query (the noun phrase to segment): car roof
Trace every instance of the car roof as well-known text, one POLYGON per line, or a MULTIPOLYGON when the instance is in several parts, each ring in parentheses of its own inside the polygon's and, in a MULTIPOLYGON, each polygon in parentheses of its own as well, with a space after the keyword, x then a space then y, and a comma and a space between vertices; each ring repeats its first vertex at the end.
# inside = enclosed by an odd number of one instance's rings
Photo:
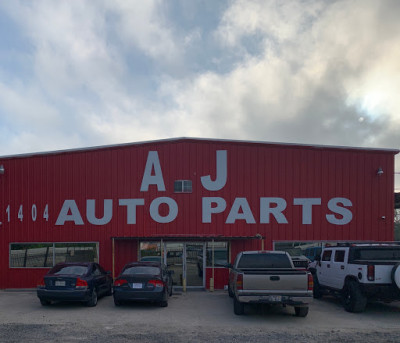
POLYGON ((87 266, 87 267, 93 264, 93 262, 61 262, 59 263, 58 263, 54 266, 87 266))
POLYGON ((261 250, 257 251, 244 251, 241 253, 246 255, 249 254, 271 254, 269 253, 276 254, 286 254, 286 251, 270 250, 261 250))
POLYGON ((153 261, 140 261, 136 262, 131 262, 127 264, 126 264, 124 268, 139 266, 146 266, 161 267, 162 265, 162 263, 161 262, 153 261))

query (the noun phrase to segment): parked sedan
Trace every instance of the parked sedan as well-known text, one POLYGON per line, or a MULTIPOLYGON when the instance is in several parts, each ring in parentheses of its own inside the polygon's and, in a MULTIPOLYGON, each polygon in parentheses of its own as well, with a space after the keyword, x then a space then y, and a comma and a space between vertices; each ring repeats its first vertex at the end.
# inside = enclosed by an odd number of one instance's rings
POLYGON ((37 295, 40 301, 43 306, 49 305, 53 301, 79 301, 84 303, 88 306, 96 306, 98 298, 103 295, 112 295, 112 278, 109 272, 105 272, 103 268, 97 263, 66 263, 60 263, 53 267, 42 279, 37 286, 37 295))
POLYGON ((172 293, 172 279, 171 275, 173 272, 168 270, 166 266, 159 262, 142 262, 133 262, 126 265, 114 283, 114 292, 113 294, 115 306, 119 306, 122 302, 129 301, 144 301, 157 302, 162 307, 168 306, 168 298, 172 293))

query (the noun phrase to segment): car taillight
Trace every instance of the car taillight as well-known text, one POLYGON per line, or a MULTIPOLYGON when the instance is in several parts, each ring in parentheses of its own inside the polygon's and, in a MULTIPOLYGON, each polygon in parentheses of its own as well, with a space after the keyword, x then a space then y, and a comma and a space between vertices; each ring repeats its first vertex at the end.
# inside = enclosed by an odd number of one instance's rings
POLYGON ((314 284, 313 277, 311 273, 308 273, 308 291, 312 291, 314 286, 314 284))
POLYGON ((236 284, 236 289, 239 290, 243 290, 243 274, 239 274, 237 275, 236 284))
POLYGON ((86 280, 83 280, 79 278, 78 277, 76 283, 75 287, 77 288, 84 289, 88 287, 88 284, 86 280))
POLYGON ((44 278, 40 278, 42 279, 37 283, 37 287, 40 288, 45 288, 45 282, 44 278))
POLYGON ((127 280, 123 279, 117 279, 116 281, 115 279, 114 285, 115 287, 119 287, 123 285, 128 283, 127 280))
POLYGON ((375 279, 375 266, 373 265, 368 265, 367 270, 367 277, 368 281, 374 281, 375 279))
POLYGON ((149 280, 147 283, 147 285, 151 285, 155 287, 164 287, 164 282, 160 280, 149 280))

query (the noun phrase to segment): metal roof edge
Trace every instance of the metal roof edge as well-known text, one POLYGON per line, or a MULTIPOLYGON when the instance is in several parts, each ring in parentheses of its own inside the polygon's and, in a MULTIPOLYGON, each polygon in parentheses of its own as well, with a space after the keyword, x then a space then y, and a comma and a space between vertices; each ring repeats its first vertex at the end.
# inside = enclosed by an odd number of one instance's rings
POLYGON ((168 138, 156 140, 123 143, 108 145, 103 145, 79 148, 64 149, 60 150, 37 152, 17 154, 0 156, 1 159, 16 158, 22 158, 45 155, 53 155, 69 153, 82 152, 125 147, 164 143, 170 143, 182 141, 191 141, 225 143, 248 144, 273 145, 291 147, 302 147, 320 149, 327 149, 352 150, 369 151, 384 152, 396 154, 400 153, 400 149, 380 148, 362 147, 344 146, 322 145, 313 144, 295 143, 280 142, 260 141, 238 140, 227 139, 209 138, 187 137, 177 137, 175 138, 168 138))

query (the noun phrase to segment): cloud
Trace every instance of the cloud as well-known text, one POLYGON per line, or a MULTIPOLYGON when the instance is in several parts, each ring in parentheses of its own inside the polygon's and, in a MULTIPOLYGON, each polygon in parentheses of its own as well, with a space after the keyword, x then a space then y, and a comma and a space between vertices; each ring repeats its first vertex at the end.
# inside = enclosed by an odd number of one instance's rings
MULTIPOLYGON (((246 51, 248 39, 255 35, 263 38, 259 42, 263 52, 255 56, 248 53, 242 53, 228 74, 206 73, 189 80, 178 82, 173 89, 177 105, 189 121, 201 122, 196 131, 230 137, 287 140, 311 143, 387 146, 386 135, 391 126, 399 121, 400 101, 397 95, 400 74, 399 63, 398 35, 393 34, 393 30, 399 30, 400 25, 383 20, 393 9, 389 3, 370 1, 352 1, 321 2, 309 1, 261 2, 235 1, 226 11, 216 35, 228 49, 246 51), (367 119, 360 122, 360 117, 367 119)), ((389 146, 396 147, 399 142, 396 136, 389 146)), ((396 21, 395 16, 391 15, 391 20, 396 21)))
MULTIPOLYGON (((125 1, 43 1, 32 2, 18 1, 0 3, 1 12, 13 25, 16 44, 9 53, 14 63, 0 62, 0 112, 1 154, 77 147, 184 136, 340 145, 399 148, 400 139, 397 128, 400 121, 400 44, 399 2, 394 0, 378 1, 371 0, 337 1, 302 0, 274 1, 229 1, 213 5, 197 2, 125 1)), ((7 51, 0 41, 0 51, 7 51)))

